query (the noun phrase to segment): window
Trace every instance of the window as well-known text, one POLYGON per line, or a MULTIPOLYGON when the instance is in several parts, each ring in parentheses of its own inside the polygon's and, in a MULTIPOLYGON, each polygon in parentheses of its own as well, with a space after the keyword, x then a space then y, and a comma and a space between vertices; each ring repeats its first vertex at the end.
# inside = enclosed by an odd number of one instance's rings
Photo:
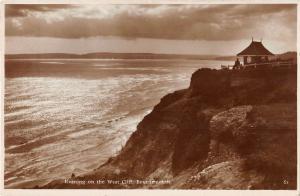
POLYGON ((251 63, 251 57, 249 55, 247 58, 247 63, 251 63))

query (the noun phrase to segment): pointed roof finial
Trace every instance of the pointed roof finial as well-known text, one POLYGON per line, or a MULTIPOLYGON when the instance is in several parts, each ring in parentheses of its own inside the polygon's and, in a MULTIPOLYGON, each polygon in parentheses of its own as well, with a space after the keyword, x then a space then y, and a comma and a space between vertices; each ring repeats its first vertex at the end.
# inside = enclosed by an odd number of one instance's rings
POLYGON ((261 43, 263 39, 261 37, 260 41, 261 43))
POLYGON ((252 43, 253 41, 253 35, 252 37, 252 43))

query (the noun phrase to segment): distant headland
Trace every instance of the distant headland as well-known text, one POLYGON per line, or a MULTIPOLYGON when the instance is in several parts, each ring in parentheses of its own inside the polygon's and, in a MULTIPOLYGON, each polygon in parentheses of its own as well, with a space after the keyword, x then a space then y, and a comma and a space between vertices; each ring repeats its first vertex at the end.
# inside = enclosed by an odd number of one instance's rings
MULTIPOLYGON (((77 54, 59 53, 50 53, 28 54, 6 54, 4 59, 179 59, 202 60, 215 60, 234 61, 236 58, 235 54, 231 56, 213 55, 200 55, 178 54, 167 54, 145 53, 119 53, 101 52, 96 53, 77 54)), ((297 53, 293 51, 274 55, 280 58, 296 58, 297 53)))

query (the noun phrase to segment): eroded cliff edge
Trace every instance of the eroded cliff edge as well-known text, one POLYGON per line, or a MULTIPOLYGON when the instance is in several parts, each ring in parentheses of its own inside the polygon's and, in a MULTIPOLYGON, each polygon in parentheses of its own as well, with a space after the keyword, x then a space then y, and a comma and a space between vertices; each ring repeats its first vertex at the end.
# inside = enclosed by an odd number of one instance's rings
POLYGON ((97 180, 101 179, 118 180, 136 179, 147 180, 170 180, 171 184, 149 184, 145 185, 139 184, 88 184, 82 185, 65 183, 61 180, 54 181, 42 188, 151 188, 214 189, 296 189, 297 140, 296 135, 296 101, 297 97, 296 84, 296 70, 288 69, 247 70, 239 71, 200 69, 193 74, 189 88, 169 94, 162 98, 159 104, 154 107, 153 111, 142 120, 124 147, 116 157, 112 157, 103 165, 88 174, 81 176, 72 176, 69 180, 97 180))

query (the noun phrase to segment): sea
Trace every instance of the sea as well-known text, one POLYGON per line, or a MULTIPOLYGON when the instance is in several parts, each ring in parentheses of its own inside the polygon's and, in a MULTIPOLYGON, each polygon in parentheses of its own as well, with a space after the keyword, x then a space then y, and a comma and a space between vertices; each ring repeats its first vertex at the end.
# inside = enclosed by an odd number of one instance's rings
POLYGON ((188 87, 192 73, 198 69, 205 67, 219 69, 221 65, 233 64, 227 61, 201 60, 185 60, 171 59, 157 60, 141 59, 135 60, 109 59, 19 59, 17 60, 5 60, 4 132, 5 136, 5 188, 27 188, 43 185, 53 180, 69 178, 72 174, 79 175, 97 168, 110 157, 116 155, 124 145, 138 124, 166 94, 188 87))

